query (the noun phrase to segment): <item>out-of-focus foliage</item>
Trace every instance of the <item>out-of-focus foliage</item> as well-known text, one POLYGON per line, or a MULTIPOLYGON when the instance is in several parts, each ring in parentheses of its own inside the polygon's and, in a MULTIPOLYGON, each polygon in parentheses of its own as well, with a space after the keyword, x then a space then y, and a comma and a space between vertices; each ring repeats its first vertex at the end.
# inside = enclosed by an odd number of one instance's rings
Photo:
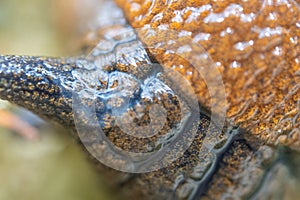
POLYGON ((55 30, 55 25, 52 14, 54 15, 51 3, 49 0, 26 0, 22 1, 16 0, 0 0, 0 52, 8 54, 19 54, 42 55, 61 55, 64 50, 62 42, 62 39, 59 34, 59 30, 55 30))
POLYGON ((50 199, 78 200, 85 199, 107 199, 105 192, 105 187, 93 170, 88 164, 80 149, 75 146, 73 142, 65 135, 63 135, 63 130, 49 128, 47 129, 43 128, 40 140, 35 142, 27 141, 20 137, 16 137, 12 132, 6 130, 0 129, 0 180, 0 200, 16 199, 29 200, 50 199))

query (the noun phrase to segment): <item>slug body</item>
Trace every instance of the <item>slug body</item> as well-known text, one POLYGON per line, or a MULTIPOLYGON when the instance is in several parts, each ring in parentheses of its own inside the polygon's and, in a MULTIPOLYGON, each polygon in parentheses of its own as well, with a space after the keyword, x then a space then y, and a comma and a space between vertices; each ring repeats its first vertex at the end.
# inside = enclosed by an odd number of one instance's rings
MULTIPOLYGON (((293 123, 296 119, 299 112, 299 93, 300 48, 299 44, 300 30, 300 8, 299 1, 290 0, 286 1, 264 1, 260 0, 250 1, 195 1, 191 0, 185 1, 129 1, 117 0, 118 5, 122 7, 128 20, 134 28, 142 29, 147 27, 177 31, 181 38, 188 36, 207 51, 222 74, 227 94, 227 114, 228 120, 245 128, 267 143, 275 143, 279 136, 278 131, 283 130, 289 132, 295 132, 300 123, 293 123)), ((192 82, 202 104, 209 107, 210 97, 202 79, 188 63, 183 69, 178 68, 183 61, 170 53, 159 49, 151 49, 150 51, 160 63, 171 66, 185 74, 190 71, 188 77, 192 82)), ((146 44, 167 42, 172 39, 155 36, 148 36, 140 32, 140 38, 146 44)), ((300 145, 297 141, 293 141, 287 137, 286 143, 298 143, 294 146, 300 145)))
MULTIPOLYGON (((181 143, 174 143, 177 151, 182 153, 165 166, 141 174, 123 173, 105 167, 95 159, 100 170, 110 183, 116 187, 125 195, 137 199, 141 198, 154 199, 216 199, 228 197, 245 198, 259 198, 270 197, 269 190, 263 190, 273 179, 272 170, 282 163, 276 145, 281 142, 291 147, 297 152, 299 148, 299 123, 300 27, 300 15, 299 2, 295 1, 245 1, 241 2, 233 1, 157 1, 129 1, 116 0, 117 4, 122 8, 130 25, 126 21, 120 9, 112 2, 106 1, 99 13, 100 17, 106 16, 109 21, 95 21, 92 27, 90 41, 84 48, 94 47, 90 53, 71 58, 50 58, 19 56, 0 56, 0 97, 30 110, 44 118, 53 120, 78 132, 79 138, 94 158, 100 159, 107 144, 99 136, 96 127, 100 127, 105 138, 119 149, 133 153, 159 152, 179 136, 189 132, 193 136, 186 150, 181 143), (202 67, 209 68, 216 66, 221 73, 226 93, 226 111, 225 126, 220 128, 212 119, 213 113, 205 112, 217 104, 221 93, 216 85, 216 91, 211 97, 203 76, 216 78, 217 74, 200 74, 187 61, 197 57, 193 44, 201 46, 201 52, 211 58, 213 62, 203 60, 202 67), (173 48, 182 49, 188 38, 193 38, 185 59, 163 48, 165 43, 172 44, 175 38, 179 39, 173 48), (141 133, 148 134, 146 130, 155 130, 159 127, 158 135, 151 135, 147 138, 139 137, 141 133), (166 69, 171 68, 182 73, 184 81, 166 69), (165 28, 175 32, 169 38, 163 37, 165 28), (163 110, 166 117, 164 122, 156 114, 163 110), (188 80, 193 86, 189 89, 184 80, 188 80), (126 126, 122 128, 118 122, 119 118, 126 126), (196 101, 191 94, 190 90, 195 91, 196 101), (150 29, 155 29, 154 34, 149 34, 150 29), (153 112, 154 105, 159 108, 153 112)), ((143 169, 144 165, 129 165, 111 151, 106 154, 108 163, 118 169, 124 167, 130 172, 143 169)), ((164 159, 153 157, 153 163, 158 165, 171 155, 167 153, 164 159)), ((190 137, 182 137, 185 143, 190 137)), ((134 157, 134 163, 141 157, 134 157)))

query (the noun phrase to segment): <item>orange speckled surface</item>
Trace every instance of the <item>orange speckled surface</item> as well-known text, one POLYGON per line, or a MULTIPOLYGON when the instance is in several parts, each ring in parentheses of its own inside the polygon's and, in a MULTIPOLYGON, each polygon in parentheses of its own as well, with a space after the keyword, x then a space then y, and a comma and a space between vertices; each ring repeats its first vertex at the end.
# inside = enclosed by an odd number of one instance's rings
MULTIPOLYGON (((300 54, 300 0, 287 0, 283 1, 267 0, 240 1, 232 0, 225 1, 217 0, 206 0, 202 1, 188 0, 170 1, 156 0, 116 0, 117 4, 123 9, 127 18, 134 28, 143 28, 147 27, 177 31, 179 35, 186 35, 192 38, 194 42, 202 46, 209 55, 221 73, 225 86, 227 101, 227 118, 230 122, 240 125, 258 137, 266 143, 275 144, 285 144, 296 149, 300 148, 300 54)), ((187 62, 166 51, 154 49, 150 49, 150 53, 155 56, 156 60, 165 65, 172 66, 188 77, 192 83, 201 102, 208 107, 213 98, 209 97, 202 79, 187 62), (185 68, 180 69, 181 63, 185 68)), ((158 34, 152 38, 141 32, 138 37, 147 45, 172 40, 162 37, 158 34)))

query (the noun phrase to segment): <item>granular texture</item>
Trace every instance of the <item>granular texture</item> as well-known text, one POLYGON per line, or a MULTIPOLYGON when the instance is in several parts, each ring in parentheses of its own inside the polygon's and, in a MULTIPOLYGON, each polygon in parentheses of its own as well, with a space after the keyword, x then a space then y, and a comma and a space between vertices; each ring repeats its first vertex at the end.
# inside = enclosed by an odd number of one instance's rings
MULTIPOLYGON (((233 0, 225 1, 216 1, 210 0, 198 1, 190 0, 168 1, 158 0, 154 1, 146 0, 115 0, 121 8, 122 7, 128 20, 134 28, 153 28, 159 30, 169 30, 178 32, 178 38, 191 37, 193 41, 205 49, 218 68, 222 75, 225 86, 227 98, 227 116, 229 121, 246 129, 266 143, 275 144, 285 144, 298 150, 300 146, 299 141, 300 134, 299 127, 300 119, 299 115, 300 77, 300 12, 299 1, 290 0, 282 1, 268 0, 238 1, 233 0)), ((191 81, 200 100, 205 106, 210 107, 212 101, 218 101, 209 95, 203 80, 186 61, 167 51, 159 49, 149 49, 150 53, 154 56, 156 60, 179 71, 191 81)), ((154 43, 167 42, 173 38, 166 38, 161 35, 149 36, 141 31, 138 36, 145 44, 150 46, 154 43)))

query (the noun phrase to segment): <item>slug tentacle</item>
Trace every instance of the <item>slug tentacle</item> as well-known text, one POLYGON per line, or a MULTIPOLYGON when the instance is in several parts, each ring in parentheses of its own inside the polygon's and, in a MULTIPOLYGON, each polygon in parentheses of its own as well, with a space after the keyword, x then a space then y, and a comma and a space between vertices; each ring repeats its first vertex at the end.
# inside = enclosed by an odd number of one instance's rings
POLYGON ((72 91, 66 87, 73 79, 71 72, 76 67, 75 63, 75 59, 61 59, 27 56, 0 56, 0 85, 1 91, 0 93, 1 99, 7 100, 18 105, 26 108, 36 113, 42 117, 48 119, 52 119, 68 126, 73 125, 72 106, 72 91))

